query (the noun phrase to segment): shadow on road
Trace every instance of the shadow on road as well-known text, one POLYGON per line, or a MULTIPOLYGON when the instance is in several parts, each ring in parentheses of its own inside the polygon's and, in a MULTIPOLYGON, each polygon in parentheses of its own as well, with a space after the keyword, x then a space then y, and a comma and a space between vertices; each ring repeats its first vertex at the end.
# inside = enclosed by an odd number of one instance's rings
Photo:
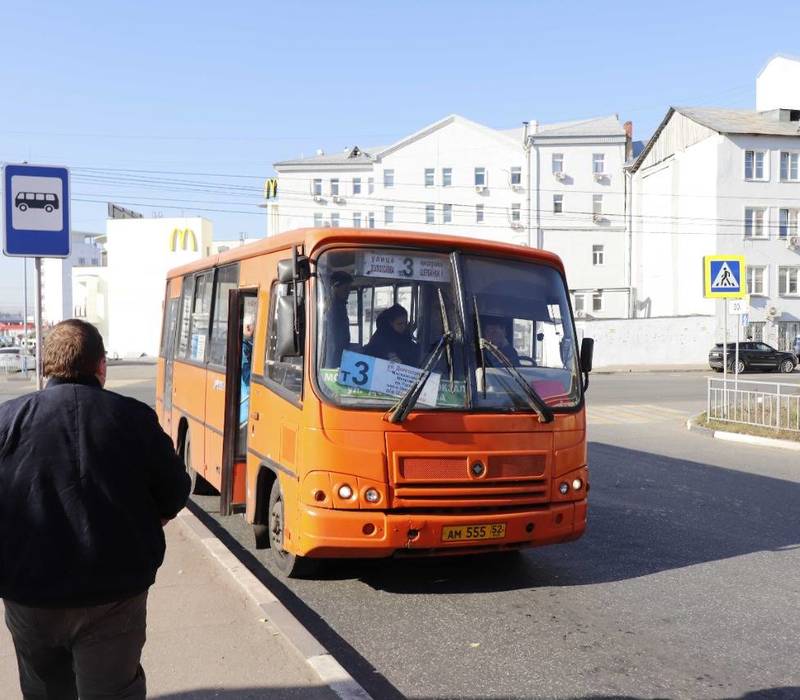
MULTIPOLYGON (((206 688, 188 691, 155 695, 151 700, 209 700, 213 698, 224 700, 276 700, 284 698, 308 698, 309 688, 277 687, 274 688, 243 688, 230 690, 211 688, 206 688)), ((729 700, 794 700, 800 696, 800 687, 795 686, 752 691, 736 698, 729 698, 729 700)), ((587 695, 564 697, 563 700, 645 700, 637 696, 623 695, 587 695)), ((449 700, 455 696, 414 696, 414 700, 449 700)), ((505 700, 534 700, 541 697, 536 695, 516 696, 503 696, 505 700)), ((486 696, 459 696, 458 700, 486 700, 486 696)), ((661 700, 651 696, 647 696, 652 700, 661 700)), ((663 696, 663 700, 669 700, 669 696, 663 696)))

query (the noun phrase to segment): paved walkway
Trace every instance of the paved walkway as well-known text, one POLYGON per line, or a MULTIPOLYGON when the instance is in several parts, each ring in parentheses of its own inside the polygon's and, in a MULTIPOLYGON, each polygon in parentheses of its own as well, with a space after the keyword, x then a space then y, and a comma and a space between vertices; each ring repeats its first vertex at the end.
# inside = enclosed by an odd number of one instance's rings
MULTIPOLYGON (((148 698, 191 700, 211 698, 230 700, 300 698, 314 700, 333 700, 337 696, 319 677, 300 654, 287 644, 262 611, 202 544, 192 529, 180 518, 166 526, 167 556, 149 596, 148 613, 148 637, 142 660, 148 683, 148 698)), ((12 643, 5 625, 0 621, 0 699, 21 698, 12 643)))

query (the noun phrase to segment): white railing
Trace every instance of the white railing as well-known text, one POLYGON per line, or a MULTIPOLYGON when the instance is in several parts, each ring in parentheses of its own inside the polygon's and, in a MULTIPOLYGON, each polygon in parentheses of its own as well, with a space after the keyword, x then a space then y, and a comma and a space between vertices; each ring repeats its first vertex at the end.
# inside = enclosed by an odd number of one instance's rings
POLYGON ((708 378, 707 415, 709 420, 732 422, 775 429, 800 432, 800 385, 796 384, 747 381, 736 379, 725 380, 708 378))

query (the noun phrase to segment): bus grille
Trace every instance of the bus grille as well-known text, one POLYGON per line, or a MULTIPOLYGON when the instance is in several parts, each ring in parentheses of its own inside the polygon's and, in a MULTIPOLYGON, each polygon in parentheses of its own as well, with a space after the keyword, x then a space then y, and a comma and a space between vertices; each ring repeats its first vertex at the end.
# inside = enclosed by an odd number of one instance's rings
POLYGON ((400 456, 397 462, 392 503, 394 509, 449 509, 453 510, 499 508, 540 505, 548 502, 549 498, 546 474, 546 455, 542 454, 491 454, 483 462, 486 468, 486 475, 476 479, 470 472, 471 460, 466 456, 400 456))

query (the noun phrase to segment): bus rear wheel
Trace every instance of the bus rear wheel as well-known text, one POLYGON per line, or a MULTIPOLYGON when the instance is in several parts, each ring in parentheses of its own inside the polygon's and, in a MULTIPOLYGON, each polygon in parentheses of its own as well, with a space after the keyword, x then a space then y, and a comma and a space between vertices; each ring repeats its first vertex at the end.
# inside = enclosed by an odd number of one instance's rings
POLYGON ((187 432, 184 439, 182 454, 184 461, 186 471, 190 478, 190 494, 195 495, 212 495, 214 491, 210 484, 191 467, 191 445, 190 434, 187 432))
POLYGON ((299 578, 311 575, 318 569, 318 563, 314 560, 287 552, 284 548, 284 533, 285 529, 284 504, 279 478, 275 478, 270 493, 268 512, 269 541, 272 561, 282 574, 288 578, 299 578))

